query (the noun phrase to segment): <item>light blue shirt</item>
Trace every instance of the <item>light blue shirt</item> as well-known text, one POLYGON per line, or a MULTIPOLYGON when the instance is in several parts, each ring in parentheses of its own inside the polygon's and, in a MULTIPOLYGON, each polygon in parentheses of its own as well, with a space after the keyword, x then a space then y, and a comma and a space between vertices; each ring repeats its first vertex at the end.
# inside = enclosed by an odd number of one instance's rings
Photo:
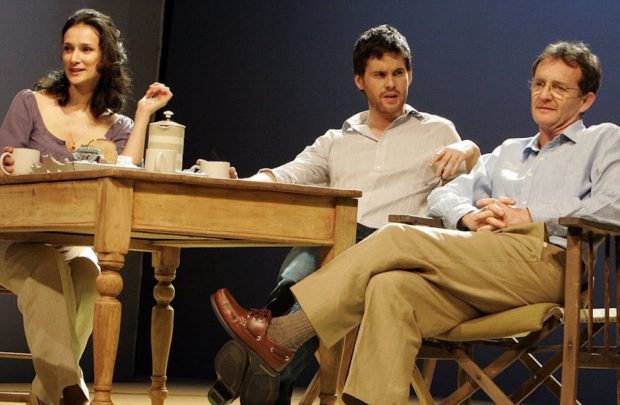
POLYGON ((540 150, 538 139, 539 134, 533 137, 507 140, 490 154, 483 155, 470 174, 461 176, 446 185, 433 191, 428 198, 429 216, 442 218, 446 228, 456 228, 458 222, 465 214, 478 210, 474 203, 483 198, 509 197, 517 200, 516 208, 529 208, 533 221, 546 223, 551 243, 566 247, 566 229, 558 224, 559 217, 570 216, 594 219, 620 224, 620 127, 609 123, 604 123, 586 128, 581 120, 574 123, 540 150))

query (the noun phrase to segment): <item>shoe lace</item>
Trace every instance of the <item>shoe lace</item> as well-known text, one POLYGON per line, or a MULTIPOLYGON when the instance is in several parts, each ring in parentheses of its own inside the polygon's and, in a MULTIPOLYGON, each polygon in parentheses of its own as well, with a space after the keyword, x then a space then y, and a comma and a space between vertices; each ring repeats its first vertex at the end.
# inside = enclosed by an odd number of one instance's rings
POLYGON ((260 309, 254 308, 250 308, 250 312, 248 313, 248 317, 257 319, 258 320, 268 319, 272 316, 270 310, 264 308, 260 309))

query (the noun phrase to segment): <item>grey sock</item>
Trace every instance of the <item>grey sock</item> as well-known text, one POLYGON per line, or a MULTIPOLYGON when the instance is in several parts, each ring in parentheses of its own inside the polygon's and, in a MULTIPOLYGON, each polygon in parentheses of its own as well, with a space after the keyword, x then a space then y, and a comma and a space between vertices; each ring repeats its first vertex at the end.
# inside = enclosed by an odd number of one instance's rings
POLYGON ((280 317, 273 318, 267 330, 267 338, 290 350, 295 351, 305 342, 316 335, 316 334, 309 320, 302 309, 290 314, 280 317))

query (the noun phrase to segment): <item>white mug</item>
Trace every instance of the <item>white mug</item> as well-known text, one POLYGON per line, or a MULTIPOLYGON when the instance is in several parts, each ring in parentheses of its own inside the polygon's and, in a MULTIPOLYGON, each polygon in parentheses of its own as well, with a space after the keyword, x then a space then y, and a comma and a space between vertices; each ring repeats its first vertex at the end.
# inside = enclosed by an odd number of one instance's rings
POLYGON ((198 164, 191 167, 189 171, 203 173, 212 178, 229 179, 230 177, 229 171, 230 167, 230 163, 225 161, 212 161, 200 160, 198 164))
POLYGON ((40 151, 38 150, 26 148, 14 148, 12 152, 5 152, 0 155, 0 168, 6 175, 22 175, 31 173, 32 169, 34 165, 40 163, 40 151), (14 160, 13 171, 12 173, 7 172, 4 167, 4 161, 7 156, 11 156, 14 160))
POLYGON ((148 148, 146 151, 145 164, 145 168, 147 171, 163 173, 174 173, 176 166, 176 156, 177 152, 174 150, 162 149, 148 148))

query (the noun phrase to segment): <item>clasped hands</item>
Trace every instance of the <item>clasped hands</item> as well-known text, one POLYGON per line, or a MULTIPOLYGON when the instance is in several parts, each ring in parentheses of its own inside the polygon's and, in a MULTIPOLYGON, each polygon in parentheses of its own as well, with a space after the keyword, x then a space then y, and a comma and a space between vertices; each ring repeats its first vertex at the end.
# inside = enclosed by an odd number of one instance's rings
POLYGON ((459 222, 461 226, 473 231, 481 231, 486 230, 493 231, 509 227, 531 223, 532 219, 528 208, 515 208, 516 200, 506 197, 499 198, 485 198, 478 201, 476 205, 479 209, 463 216, 459 222))

